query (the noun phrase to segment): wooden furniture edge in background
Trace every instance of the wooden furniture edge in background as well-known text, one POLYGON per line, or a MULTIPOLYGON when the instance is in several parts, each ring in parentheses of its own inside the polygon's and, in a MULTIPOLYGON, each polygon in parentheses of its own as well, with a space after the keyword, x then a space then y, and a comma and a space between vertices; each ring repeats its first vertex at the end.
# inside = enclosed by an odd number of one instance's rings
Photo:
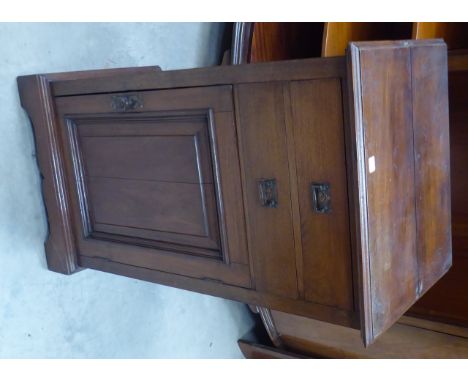
POLYGON ((452 334, 446 333, 444 328, 427 322, 427 327, 423 329, 423 323, 404 318, 379 337, 374 344, 366 347, 362 344, 359 331, 342 327, 324 322, 274 311, 270 313, 272 324, 277 335, 276 342, 281 344, 281 349, 309 357, 346 358, 468 358, 468 345, 466 328, 459 328, 458 333, 452 329, 452 334))
POLYGON ((238 341, 238 345, 245 358, 250 359, 299 359, 308 358, 298 354, 273 347, 246 340, 240 339, 238 341))

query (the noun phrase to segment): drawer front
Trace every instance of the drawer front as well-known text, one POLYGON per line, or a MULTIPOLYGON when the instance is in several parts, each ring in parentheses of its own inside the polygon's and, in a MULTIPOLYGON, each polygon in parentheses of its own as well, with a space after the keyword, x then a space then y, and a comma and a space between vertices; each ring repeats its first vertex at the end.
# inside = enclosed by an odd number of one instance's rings
POLYGON ((352 258, 351 253, 345 154, 345 145, 341 89, 341 82, 339 78, 307 81, 295 81, 290 84, 292 119, 295 153, 302 248, 303 288, 305 300, 346 310, 353 310, 352 258))
POLYGON ((250 285, 241 194, 236 135, 232 107, 232 92, 230 86, 146 92, 131 94, 100 95, 57 98, 57 105, 65 146, 69 184, 72 191, 73 207, 80 256, 105 258, 121 263, 195 277, 214 279, 230 284, 246 286, 250 285))
POLYGON ((236 97, 239 116, 239 131, 243 169, 245 183, 246 205, 250 249, 254 266, 255 286, 258 291, 288 298, 296 299, 298 295, 295 250, 291 203, 291 192, 286 129, 283 92, 283 85, 279 83, 239 84, 236 89, 236 97))

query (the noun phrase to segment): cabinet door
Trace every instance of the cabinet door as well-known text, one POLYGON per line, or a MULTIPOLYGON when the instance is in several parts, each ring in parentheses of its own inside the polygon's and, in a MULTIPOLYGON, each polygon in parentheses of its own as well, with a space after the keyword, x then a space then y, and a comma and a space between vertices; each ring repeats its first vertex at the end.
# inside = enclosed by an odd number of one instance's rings
POLYGON ((236 101, 239 113, 238 126, 244 175, 248 237, 253 260, 256 290, 261 292, 293 299, 298 298, 295 245, 293 227, 293 214, 291 204, 291 189, 283 92, 283 83, 254 83, 252 84, 241 84, 236 87, 236 101), (265 195, 269 190, 271 195, 265 195))
POLYGON ((351 89, 351 110, 354 115, 354 171, 357 234, 358 248, 359 291, 361 306, 361 325, 364 341, 367 345, 389 327, 451 267, 451 244, 447 67, 446 45, 440 40, 364 43, 351 43, 348 55, 351 89))
POLYGON ((240 84, 235 87, 238 127, 244 187, 248 237, 255 278, 255 290, 263 294, 283 299, 282 309, 347 326, 356 326, 356 312, 354 308, 347 188, 341 82, 340 72, 331 77, 309 80, 240 84), (325 213, 314 209, 312 186, 320 182, 327 183, 332 190, 332 208, 325 213), (268 189, 270 202, 264 200, 263 188, 268 189))
POLYGON ((348 194, 346 170, 344 127, 342 101, 341 78, 328 78, 309 81, 291 81, 290 86, 291 115, 294 145, 299 211, 304 300, 350 312, 354 311, 352 271, 352 262, 350 238, 348 194))
POLYGON ((76 232, 79 262, 84 265, 96 258, 107 259, 120 263, 198 278, 217 280, 230 285, 250 286, 250 275, 247 255, 236 138, 231 85, 219 87, 153 91, 133 93, 80 96, 57 98, 56 102, 64 145, 67 176, 71 192, 72 212, 76 232))

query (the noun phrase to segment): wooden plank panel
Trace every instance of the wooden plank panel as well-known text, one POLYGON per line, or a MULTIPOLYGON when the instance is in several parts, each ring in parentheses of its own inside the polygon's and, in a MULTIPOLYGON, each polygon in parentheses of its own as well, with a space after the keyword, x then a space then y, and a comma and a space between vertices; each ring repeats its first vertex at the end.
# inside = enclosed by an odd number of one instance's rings
POLYGON ((340 79, 291 82, 291 95, 298 188, 301 224, 303 267, 305 295, 306 300, 350 310, 353 310, 353 292, 347 188, 341 89, 340 79), (323 214, 314 212, 312 204, 311 182, 325 182, 331 185, 331 212, 323 214))
MULTIPOLYGON (((214 191, 212 185, 203 185, 122 179, 104 178, 89 178, 87 184, 90 196, 92 217, 94 228, 99 231, 98 226, 118 226, 123 230, 122 234, 132 235, 124 228, 129 227, 133 233, 137 229, 154 231, 139 237, 152 238, 156 240, 172 241, 210 248, 219 248, 219 240, 214 191)), ((100 232, 109 232, 107 229, 100 232)))
POLYGON ((447 48, 443 43, 428 49, 422 45, 411 48, 412 68, 412 88, 415 171, 417 234, 418 238, 417 246, 419 276, 418 295, 422 295, 437 281, 445 274, 452 264, 451 254, 452 250, 450 180, 450 164, 448 98, 447 48))
MULTIPOLYGON (((198 173, 196 145, 194 136, 183 136, 161 137, 153 136, 151 137, 85 137, 81 138, 83 155, 87 166, 87 174, 92 177, 108 177, 128 179, 153 180, 169 182, 180 182, 196 184, 202 182, 198 173)), ((211 181, 210 171, 203 171, 208 175, 211 181)))
POLYGON ((360 229, 360 285, 362 296, 362 326, 365 343, 369 344, 380 334, 392 325, 448 268, 451 256, 450 239, 450 219, 445 216, 449 196, 438 194, 449 190, 449 179, 446 173, 448 157, 447 89, 444 77, 447 70, 445 45, 439 40, 410 42, 362 43, 351 44, 351 65, 353 77, 356 146, 359 187, 360 229), (431 113, 440 113, 437 117, 431 118, 431 113), (431 155, 438 159, 432 162, 431 155), (432 216, 441 216, 440 221, 432 216))
POLYGON ((416 298, 418 272, 416 258, 416 231, 414 181, 414 167, 411 98, 411 65, 409 49, 361 49, 352 44, 352 48, 359 56, 360 62, 357 66, 361 77, 356 82, 360 88, 359 96, 362 108, 355 113, 362 117, 361 123, 356 125, 357 134, 361 134, 359 166, 364 184, 360 185, 360 201, 365 201, 366 205, 362 205, 360 214, 368 220, 361 226, 362 234, 367 235, 362 240, 367 246, 361 266, 364 273, 368 272, 366 280, 360 288, 369 290, 368 298, 364 300, 363 331, 365 343, 370 343, 406 311, 416 298))
MULTIPOLYGON (((88 176, 97 177, 109 177, 129 179, 152 180, 171 182, 198 183, 212 183, 212 172, 209 142, 206 133, 206 123, 198 123, 198 132, 184 133, 179 131, 177 124, 173 125, 171 135, 160 134, 157 122, 152 125, 152 132, 143 136, 134 135, 138 128, 131 123, 127 124, 135 130, 132 134, 122 136, 119 127, 114 126, 113 133, 106 136, 80 136, 81 149, 88 176)), ((81 126, 77 129, 81 131, 81 126)))
POLYGON ((249 254, 247 244, 247 236, 246 232, 244 207, 242 195, 242 187, 239 154, 239 147, 234 114, 230 112, 223 112, 221 113, 213 113, 212 117, 212 131, 215 133, 211 143, 212 150, 216 153, 217 163, 216 168, 219 173, 215 176, 218 185, 217 190, 218 194, 217 199, 222 208, 218 212, 222 235, 224 256, 228 250, 228 260, 232 262, 246 264, 252 266, 249 260, 249 254))
MULTIPOLYGON (((129 91, 206 86, 277 81, 299 80, 303 79, 336 77, 344 74, 346 68, 344 58, 318 58, 254 64, 238 65, 227 65, 215 67, 156 72, 151 74, 145 73, 125 74, 104 78, 98 78, 78 80, 58 80, 51 83, 54 96, 86 94, 109 92, 122 92, 129 91)), ((62 98, 57 102, 66 102, 66 98, 62 98)))
POLYGON ((244 181, 244 188, 247 210, 247 220, 249 243, 249 249, 253 256, 256 289, 278 295, 296 298, 298 293, 297 288, 296 267, 292 221, 291 198, 290 192, 286 132, 284 121, 284 105, 282 84, 259 84, 239 85, 236 89, 239 121, 238 128, 241 145, 241 153, 244 181), (277 208, 268 208, 261 205, 259 199, 258 181, 262 179, 272 179, 276 179, 277 184, 278 204, 277 208))
MULTIPOLYGON (((233 110, 232 97, 232 87, 229 85, 207 87, 200 83, 201 87, 196 87, 180 89, 168 89, 157 86, 146 88, 146 89, 155 91, 138 92, 137 96, 140 104, 132 111, 136 113, 141 113, 149 111, 154 112, 163 112, 166 116, 169 111, 175 114, 176 111, 200 110, 205 109, 212 108, 220 112, 233 110)), ((126 90, 124 85, 123 87, 115 89, 119 94, 101 94, 81 96, 57 97, 55 100, 58 108, 64 110, 70 110, 75 114, 79 114, 84 112, 88 114, 117 113, 121 113, 113 107, 114 96, 136 96, 136 94, 120 94, 126 90)), ((69 81, 80 87, 89 81, 89 85, 98 83, 99 79, 92 80, 73 80, 69 81)), ((128 80, 137 79, 140 74, 136 73, 129 76, 128 80)), ((113 83, 107 78, 103 78, 103 85, 113 83)), ((122 79, 122 75, 116 78, 122 79)), ((93 93, 93 91, 89 91, 86 93, 93 93)))

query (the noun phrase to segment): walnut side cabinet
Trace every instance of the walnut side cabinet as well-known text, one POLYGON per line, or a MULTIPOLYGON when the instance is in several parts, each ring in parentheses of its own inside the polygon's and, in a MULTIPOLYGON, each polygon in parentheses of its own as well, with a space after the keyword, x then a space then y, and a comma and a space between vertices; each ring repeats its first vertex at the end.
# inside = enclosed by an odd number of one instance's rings
POLYGON ((46 243, 48 268, 67 275, 86 267, 236 300, 362 330, 363 343, 368 344, 388 328, 451 267, 451 239, 447 70, 447 48, 440 39, 350 43, 346 57, 323 58, 162 72, 158 67, 105 70, 24 76, 18 78, 21 101, 33 124, 50 231, 46 243))

